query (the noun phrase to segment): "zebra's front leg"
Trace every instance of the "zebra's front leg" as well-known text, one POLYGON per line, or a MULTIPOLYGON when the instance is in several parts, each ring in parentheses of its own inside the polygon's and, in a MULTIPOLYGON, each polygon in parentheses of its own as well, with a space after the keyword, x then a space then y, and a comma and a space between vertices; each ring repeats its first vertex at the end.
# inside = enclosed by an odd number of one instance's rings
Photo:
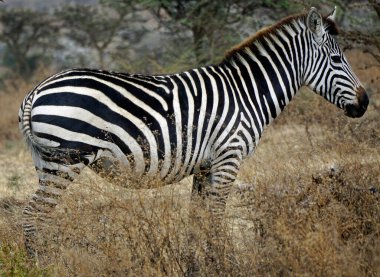
POLYGON ((232 182, 212 182, 212 178, 213 174, 209 173, 205 174, 198 174, 194 175, 193 182, 191 202, 191 212, 196 214, 194 215, 196 216, 202 213, 198 209, 206 209, 209 214, 212 221, 212 227, 215 232, 220 231, 222 227, 227 200, 232 187, 232 182))
MULTIPOLYGON (((206 241, 201 242, 205 258, 206 266, 212 265, 214 269, 219 271, 215 273, 222 273, 224 258, 224 217, 227 200, 237 173, 239 163, 236 158, 232 164, 230 158, 213 164, 208 162, 207 166, 202 166, 200 171, 194 175, 193 182, 190 210, 190 222, 193 223, 192 229, 199 224, 203 227, 206 223, 206 229, 200 228, 208 232, 206 235, 206 241)), ((194 239, 198 234, 190 233, 189 238, 189 248, 191 257, 191 261, 188 266, 187 273, 188 276, 194 276, 199 275, 199 258, 196 254, 196 247, 194 239)))
POLYGON ((188 255, 186 263, 186 270, 185 277, 200 276, 200 265, 201 263, 199 255, 197 253, 197 249, 199 246, 199 237, 198 231, 204 229, 198 227, 204 223, 208 213, 206 209, 207 206, 205 201, 206 197, 205 188, 211 185, 210 172, 210 162, 201 166, 200 171, 193 176, 193 180, 190 204, 189 213, 189 226, 187 232, 188 237, 187 239, 188 255))
POLYGON ((218 231, 222 226, 226 205, 232 186, 232 185, 236 178, 240 164, 240 159, 235 155, 231 155, 215 161, 202 164, 199 172, 195 174, 193 178, 192 195, 192 208, 198 209, 193 205, 197 205, 197 198, 200 198, 205 206, 211 214, 211 217, 213 221, 213 228, 218 231))
POLYGON ((226 203, 228 196, 228 191, 230 184, 224 187, 228 190, 221 190, 227 193, 221 193, 219 184, 213 180, 214 175, 212 172, 212 161, 207 161, 201 165, 199 172, 194 174, 190 207, 190 217, 193 223, 200 223, 207 222, 210 226, 212 234, 215 234, 220 231, 223 223, 223 217, 226 203))

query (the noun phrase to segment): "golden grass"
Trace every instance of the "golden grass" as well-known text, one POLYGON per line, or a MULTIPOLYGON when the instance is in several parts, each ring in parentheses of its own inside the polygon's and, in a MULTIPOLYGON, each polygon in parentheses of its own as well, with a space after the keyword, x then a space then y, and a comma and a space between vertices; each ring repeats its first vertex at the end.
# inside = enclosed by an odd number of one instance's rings
MULTIPOLYGON (((253 161, 247 162, 247 166, 254 167, 256 174, 243 169, 242 180, 249 180, 253 188, 243 193, 236 192, 231 196, 226 213, 226 227, 220 239, 212 248, 215 253, 215 263, 209 264, 206 259, 209 249, 205 242, 209 240, 213 232, 210 215, 200 210, 202 221, 188 221, 189 187, 188 182, 159 189, 134 191, 100 182, 88 171, 69 188, 57 210, 53 213, 52 224, 42 232, 49 242, 42 241, 40 247, 46 252, 41 255, 37 269, 23 257, 21 228, 19 224, 22 202, 11 196, 1 200, 1 212, 0 237, 2 242, 15 253, 21 257, 19 262, 25 269, 42 270, 50 275, 71 275, 182 276, 190 258, 187 229, 192 230, 191 242, 196 250, 200 276, 216 275, 257 276, 279 275, 288 276, 298 275, 315 276, 376 276, 380 271, 380 216, 379 193, 369 189, 380 189, 379 163, 374 161, 363 164, 351 160, 347 157, 331 171, 328 164, 317 171, 317 166, 299 167, 296 163, 288 167, 286 162, 269 165, 253 161)), ((293 154, 294 160, 302 159, 302 152, 293 154)), ((258 159, 263 157, 264 151, 256 154, 258 159)), ((279 161, 277 156, 272 154, 272 159, 279 161)), ((15 256, 6 256, 8 260, 15 256)))
MULTIPOLYGON (((28 196, 38 186, 31 159, 18 137, 8 130, 16 122, 1 121, 0 173, 0 275, 58 276, 67 275, 92 276, 183 276, 189 263, 196 267, 198 276, 378 276, 380 271, 380 133, 379 86, 369 81, 372 102, 364 118, 354 120, 344 117, 342 112, 308 91, 303 91, 272 126, 266 130, 255 155, 244 163, 239 175, 239 183, 245 184, 246 191, 235 190, 230 197, 226 213, 225 227, 219 239, 211 245, 206 243, 213 236, 212 219, 200 206, 197 220, 189 220, 190 178, 178 184, 151 190, 133 190, 109 184, 87 169, 70 187, 52 216, 50 226, 41 231, 45 238, 40 243, 41 254, 37 265, 27 260, 23 246, 20 222, 21 210, 28 196), (209 260, 211 250, 213 261, 209 260)), ((0 94, 2 108, 15 115, 15 102, 19 102, 21 91, 14 94, 0 94), (2 97, 9 97, 6 105, 2 97)))

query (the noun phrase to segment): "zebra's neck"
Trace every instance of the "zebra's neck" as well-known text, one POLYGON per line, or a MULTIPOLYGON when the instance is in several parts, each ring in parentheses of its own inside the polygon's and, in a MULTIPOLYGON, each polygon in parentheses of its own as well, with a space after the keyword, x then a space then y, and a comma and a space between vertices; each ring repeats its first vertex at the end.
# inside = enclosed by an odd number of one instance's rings
POLYGON ((250 97, 248 102, 251 114, 256 118, 260 126, 260 132, 275 118, 276 118, 290 101, 303 84, 305 65, 304 63, 308 61, 308 51, 307 47, 309 40, 307 36, 305 23, 303 15, 285 19, 285 20, 261 32, 257 35, 249 39, 229 52, 226 57, 221 66, 232 72, 235 79, 240 79, 242 85, 239 89, 241 93, 245 93, 250 97))

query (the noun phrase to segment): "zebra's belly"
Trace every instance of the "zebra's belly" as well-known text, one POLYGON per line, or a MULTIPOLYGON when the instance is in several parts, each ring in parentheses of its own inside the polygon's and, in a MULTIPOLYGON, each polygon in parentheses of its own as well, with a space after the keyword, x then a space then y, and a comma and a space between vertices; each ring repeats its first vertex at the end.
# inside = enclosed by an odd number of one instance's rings
POLYGON ((178 170, 177 174, 168 175, 163 178, 162 177, 159 170, 156 174, 148 174, 148 172, 140 173, 136 171, 132 164, 123 162, 121 159, 117 159, 103 152, 103 156, 99 158, 89 166, 92 170, 108 181, 118 185, 132 189, 147 189, 156 188, 177 182, 192 174, 193 172, 190 174, 182 173, 178 170))

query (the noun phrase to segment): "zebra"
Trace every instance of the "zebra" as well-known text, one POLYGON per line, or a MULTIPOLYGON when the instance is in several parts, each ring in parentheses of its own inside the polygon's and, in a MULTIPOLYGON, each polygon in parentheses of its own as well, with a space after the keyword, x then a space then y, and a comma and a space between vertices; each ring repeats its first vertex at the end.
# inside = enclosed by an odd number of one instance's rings
POLYGON ((351 68, 335 38, 339 31, 335 23, 336 7, 328 16, 323 16, 313 7, 308 12, 288 17, 254 35, 227 52, 220 63, 166 75, 142 75, 86 69, 69 69, 47 78, 28 93, 22 103, 19 112, 19 126, 31 152, 39 180, 39 187, 23 211, 23 227, 26 249, 31 256, 35 255, 35 240, 37 233, 37 226, 46 220, 67 187, 86 166, 97 172, 105 172, 110 175, 124 168, 136 177, 153 176, 167 184, 176 182, 193 174, 192 196, 199 195, 208 201, 207 207, 216 219, 222 220, 227 200, 242 161, 253 154, 264 130, 282 111, 302 86, 306 86, 342 110, 348 117, 359 118, 366 112, 369 100, 365 90, 351 68))

